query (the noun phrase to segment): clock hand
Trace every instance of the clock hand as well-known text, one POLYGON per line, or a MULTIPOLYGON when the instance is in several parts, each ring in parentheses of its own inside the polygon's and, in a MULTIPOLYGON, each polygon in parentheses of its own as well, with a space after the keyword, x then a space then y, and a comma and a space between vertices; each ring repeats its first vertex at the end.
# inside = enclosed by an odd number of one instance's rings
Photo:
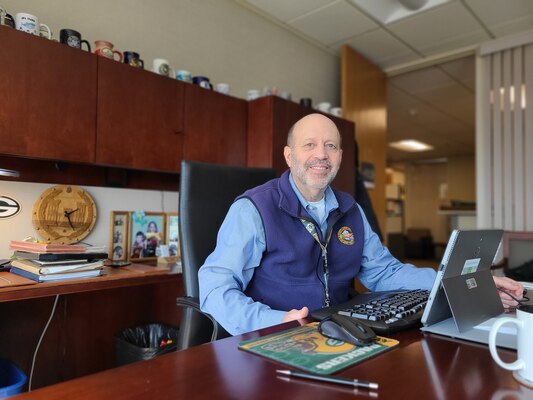
POLYGON ((77 211, 77 209, 74 210, 70 212, 64 211, 64 215, 67 219, 72 229, 75 229, 70 218, 70 214, 75 211, 77 211))
POLYGON ((68 217, 69 216, 76 211, 78 211, 78 208, 75 209, 68 212, 66 211, 64 211, 64 216, 68 217))

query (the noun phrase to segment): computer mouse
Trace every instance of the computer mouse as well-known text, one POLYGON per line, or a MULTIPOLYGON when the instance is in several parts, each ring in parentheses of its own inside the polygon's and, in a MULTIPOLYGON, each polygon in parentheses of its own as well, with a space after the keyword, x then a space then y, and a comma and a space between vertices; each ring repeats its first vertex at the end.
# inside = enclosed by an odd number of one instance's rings
POLYGON ((342 315, 336 314, 332 314, 332 315, 322 320, 319 324, 318 328, 319 332, 328 337, 339 340, 359 346, 363 346, 371 344, 375 342, 376 336, 375 332, 367 325, 357 319, 342 315))

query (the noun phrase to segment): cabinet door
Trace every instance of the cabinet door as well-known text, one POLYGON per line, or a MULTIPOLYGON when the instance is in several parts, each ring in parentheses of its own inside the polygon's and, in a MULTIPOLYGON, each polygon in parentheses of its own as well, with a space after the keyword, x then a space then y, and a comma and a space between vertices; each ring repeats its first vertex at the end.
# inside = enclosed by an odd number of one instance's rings
POLYGON ((10 155, 66 161, 94 162, 95 125, 96 117, 96 79, 97 69, 96 56, 87 52, 8 28, 0 25, 0 153, 10 155))
MULTIPOLYGON (((283 156, 283 149, 286 144, 287 134, 292 125, 303 117, 316 111, 293 102, 285 100, 275 96, 268 96, 249 102, 248 128, 247 165, 257 167, 274 167, 280 176, 288 167, 283 156)), ((332 183, 334 187, 354 195, 355 188, 354 142, 355 126, 352 122, 329 115, 326 116, 335 122, 341 135, 343 152, 342 163, 336 178, 332 183)))
POLYGON ((105 58, 98 57, 98 86, 96 162, 100 164, 158 171, 179 172, 183 145, 183 101, 184 83, 105 58))
POLYGON ((232 165, 245 165, 246 159, 246 137, 247 105, 246 101, 205 89, 195 85, 186 84, 185 97, 185 129, 184 159, 232 165))

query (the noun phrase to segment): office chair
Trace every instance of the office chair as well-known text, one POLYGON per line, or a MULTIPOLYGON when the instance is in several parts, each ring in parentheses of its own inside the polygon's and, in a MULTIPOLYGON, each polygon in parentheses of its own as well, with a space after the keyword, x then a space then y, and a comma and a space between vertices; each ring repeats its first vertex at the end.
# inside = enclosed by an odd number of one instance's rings
POLYGON ((237 196, 241 194, 246 190, 259 185, 275 177, 275 170, 267 168, 250 168, 206 163, 184 160, 181 165, 179 197, 179 216, 180 246, 183 274, 184 297, 176 299, 178 306, 184 307, 178 334, 178 350, 230 336, 216 321, 213 317, 201 311, 199 307, 199 295, 198 272, 208 255, 214 250, 218 231, 229 208, 237 196))

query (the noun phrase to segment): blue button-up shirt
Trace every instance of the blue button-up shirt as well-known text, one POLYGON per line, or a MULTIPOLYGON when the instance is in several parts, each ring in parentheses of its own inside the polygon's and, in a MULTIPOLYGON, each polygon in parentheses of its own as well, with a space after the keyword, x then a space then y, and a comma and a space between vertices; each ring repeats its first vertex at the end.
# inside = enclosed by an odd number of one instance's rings
MULTIPOLYGON (((216 248, 206 260, 199 272, 200 304, 202 310, 210 314, 230 333, 234 335, 281 323, 287 311, 273 310, 267 305, 253 300, 243 293, 253 276, 254 268, 260 265, 263 253, 266 249, 265 233, 259 212, 250 200, 243 198, 233 203, 218 233, 216 248)), ((378 236, 373 232, 362 210, 361 211, 364 228, 364 245, 360 271, 358 275, 359 280, 370 290, 375 291, 406 289, 431 289, 436 274, 434 270, 429 268, 418 268, 412 265, 399 263, 381 243, 378 236)), ((325 233, 327 225, 327 215, 339 206, 332 190, 328 187, 325 192, 325 216, 320 220, 318 210, 307 202, 297 189, 290 175, 291 185, 302 205, 319 224, 321 229, 325 233)))

